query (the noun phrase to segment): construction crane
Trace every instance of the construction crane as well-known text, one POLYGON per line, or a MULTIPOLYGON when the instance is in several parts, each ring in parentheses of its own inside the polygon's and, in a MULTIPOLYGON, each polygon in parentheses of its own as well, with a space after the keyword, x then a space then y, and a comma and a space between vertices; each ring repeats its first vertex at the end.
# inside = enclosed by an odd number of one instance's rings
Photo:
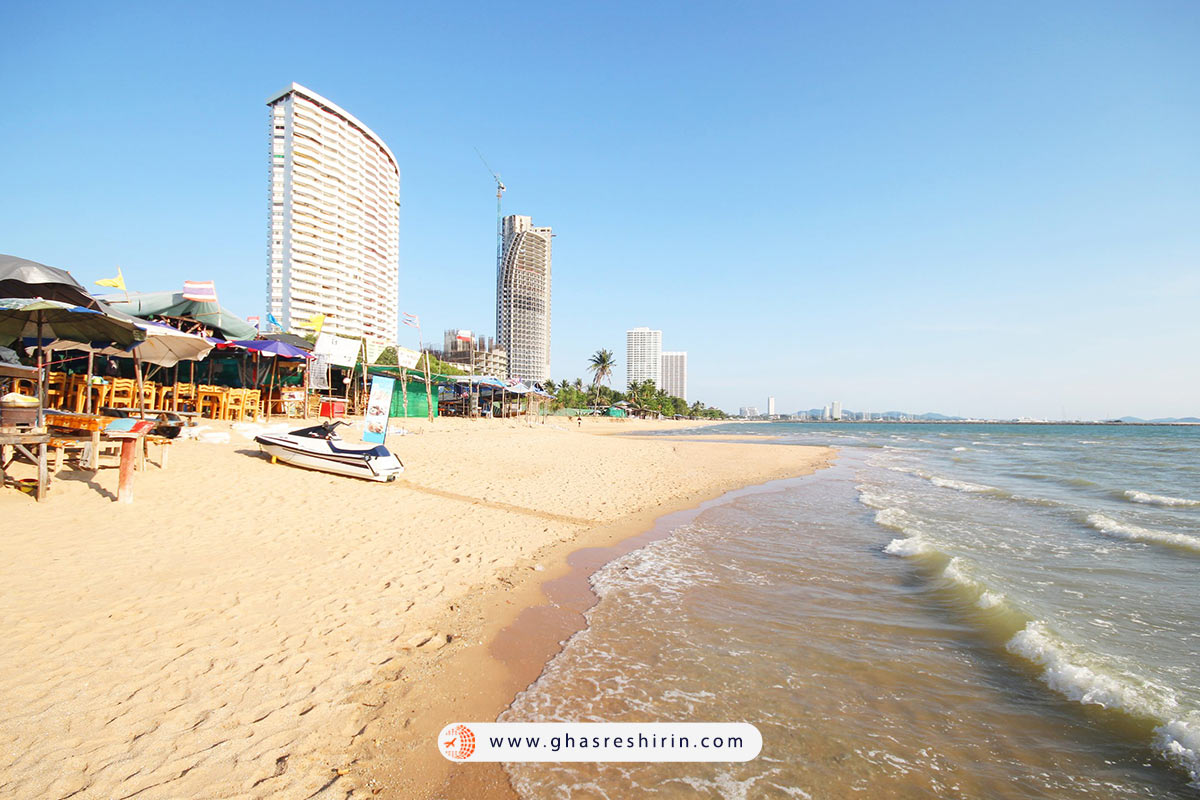
POLYGON ((493 171, 479 150, 475 147, 475 151, 484 165, 495 181, 497 186, 497 250, 496 254, 497 264, 497 276, 499 273, 501 264, 503 245, 502 213, 501 206, 503 193, 506 189, 498 174, 493 171))

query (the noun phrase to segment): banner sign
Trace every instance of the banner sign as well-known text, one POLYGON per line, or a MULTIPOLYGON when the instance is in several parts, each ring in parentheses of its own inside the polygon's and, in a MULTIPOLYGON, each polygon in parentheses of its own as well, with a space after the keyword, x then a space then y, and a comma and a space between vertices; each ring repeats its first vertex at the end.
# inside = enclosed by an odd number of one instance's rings
POLYGON ((325 333, 320 333, 317 338, 313 351, 314 355, 327 356, 330 364, 341 366, 352 367, 356 364, 361 346, 361 340, 341 337, 325 333))
POLYGON ((366 340, 367 364, 376 364, 382 352, 386 349, 384 345, 378 342, 366 340))
POLYGON ((363 441, 380 444, 384 443, 386 438, 394 384, 394 379, 378 376, 374 376, 371 380, 370 389, 364 423, 363 441))
POLYGON ((418 351, 398 346, 396 347, 397 365, 404 368, 415 369, 421 355, 418 351))
POLYGON ((321 355, 316 355, 309 363, 309 388, 319 390, 325 390, 329 389, 329 370, 330 364, 327 356, 321 355))

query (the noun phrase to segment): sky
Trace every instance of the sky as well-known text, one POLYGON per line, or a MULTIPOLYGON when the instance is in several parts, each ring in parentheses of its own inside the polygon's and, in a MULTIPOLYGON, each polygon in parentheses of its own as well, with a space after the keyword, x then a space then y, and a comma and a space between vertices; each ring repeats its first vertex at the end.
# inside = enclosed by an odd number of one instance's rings
MULTIPOLYGON (((400 307, 421 317, 428 339, 453 326, 494 334, 495 186, 475 148, 508 185, 503 208, 554 228, 552 378, 586 377, 587 357, 602 347, 615 352, 617 387, 625 382, 625 330, 642 325, 663 330, 663 349, 689 352, 689 399, 733 411, 774 398, 783 414, 840 400, 845 409, 1053 419, 1200 415, 1200 4, 1192 2, 863 2, 840 3, 607 2, 603 3, 115 3, 9 2, 0 7, 0 98, 0 251, 67 268, 86 285, 122 269, 131 290, 175 289, 185 280, 215 280, 223 304, 244 316, 262 313, 267 279, 268 97, 295 81, 342 105, 387 142, 401 164, 400 307)), ((416 346, 413 330, 400 328, 400 344, 416 346)))

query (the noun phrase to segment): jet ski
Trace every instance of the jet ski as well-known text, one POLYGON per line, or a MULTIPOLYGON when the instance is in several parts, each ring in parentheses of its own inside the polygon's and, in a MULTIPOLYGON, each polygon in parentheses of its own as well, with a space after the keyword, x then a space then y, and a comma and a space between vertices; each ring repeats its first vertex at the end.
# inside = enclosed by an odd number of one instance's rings
POLYGON ((339 420, 282 434, 264 434, 254 437, 261 449, 270 455, 273 462, 277 460, 297 466, 376 481, 394 481, 404 468, 400 460, 382 445, 360 444, 349 444, 342 441, 336 430, 337 426, 348 424, 339 420))

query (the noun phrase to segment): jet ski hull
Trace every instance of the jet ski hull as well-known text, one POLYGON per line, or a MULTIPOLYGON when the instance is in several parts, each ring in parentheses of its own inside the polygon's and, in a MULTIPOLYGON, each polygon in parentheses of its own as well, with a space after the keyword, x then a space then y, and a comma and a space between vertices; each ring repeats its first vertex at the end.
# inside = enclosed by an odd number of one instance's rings
POLYGON ((394 481, 404 468, 398 458, 381 446, 363 448, 347 447, 338 440, 330 441, 307 437, 284 435, 256 435, 255 440, 263 450, 276 459, 292 465, 351 477, 384 482, 394 481))

